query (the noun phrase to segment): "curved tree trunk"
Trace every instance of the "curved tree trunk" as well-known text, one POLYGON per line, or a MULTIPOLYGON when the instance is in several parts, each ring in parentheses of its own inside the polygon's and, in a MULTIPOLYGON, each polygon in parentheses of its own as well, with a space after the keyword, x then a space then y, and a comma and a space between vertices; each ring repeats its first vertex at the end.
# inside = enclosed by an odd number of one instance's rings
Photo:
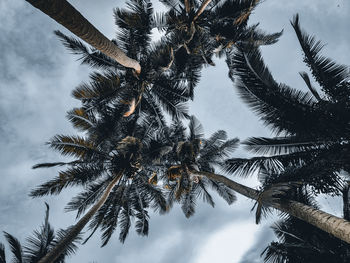
POLYGON ((65 0, 25 0, 59 23, 80 38, 109 57, 115 60, 122 65, 128 68, 133 68, 139 75, 141 71, 141 65, 135 60, 130 58, 119 48, 97 29, 78 11, 68 2, 65 0))
MULTIPOLYGON (((309 206, 299 202, 293 201, 277 203, 271 204, 272 207, 313 225, 326 232, 350 244, 350 222, 346 220, 309 206)), ((189 171, 195 175, 204 176, 210 179, 223 183, 235 191, 251 199, 257 200, 260 192, 251 188, 238 183, 227 178, 221 175, 205 172, 189 171)))
POLYGON ((109 195, 113 188, 118 182, 121 177, 122 173, 121 171, 109 184, 105 190, 99 201, 78 221, 69 231, 61 241, 50 251, 37 263, 51 263, 55 261, 65 250, 70 243, 75 239, 90 220, 94 215, 102 206, 106 201, 109 195))

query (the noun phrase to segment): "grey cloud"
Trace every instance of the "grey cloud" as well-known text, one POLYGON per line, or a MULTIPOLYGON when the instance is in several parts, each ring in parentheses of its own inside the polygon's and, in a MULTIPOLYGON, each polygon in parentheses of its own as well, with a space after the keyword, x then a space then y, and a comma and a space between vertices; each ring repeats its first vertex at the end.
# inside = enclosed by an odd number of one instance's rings
MULTIPOLYGON (((11 233, 22 240, 41 224, 44 211, 43 201, 47 201, 51 207, 51 221, 55 228, 68 226, 74 222, 74 214, 62 212, 65 204, 79 190, 75 189, 65 191, 58 197, 48 197, 32 200, 27 195, 30 189, 57 174, 56 169, 38 170, 31 170, 30 167, 37 162, 61 160, 60 156, 46 147, 43 143, 56 133, 71 134, 76 133, 65 119, 65 112, 79 104, 70 97, 71 90, 82 81, 87 81, 90 70, 84 66, 80 66, 77 58, 64 49, 52 32, 57 29, 67 33, 61 26, 23 1, 2 0, 0 4, 0 125, 1 170, 0 199, 0 221, 1 229, 11 233)), ((108 246, 98 249, 101 244, 98 233, 84 246, 79 249, 77 254, 68 262, 133 262, 137 261, 148 262, 191 262, 205 241, 219 229, 234 222, 238 224, 248 220, 254 222, 254 215, 249 211, 253 203, 245 198, 239 198, 238 202, 229 207, 221 200, 216 198, 217 205, 214 209, 205 204, 199 204, 196 215, 189 220, 184 217, 178 206, 165 216, 151 215, 150 232, 148 237, 139 237, 132 230, 124 245, 120 244, 116 235, 108 246)), ((330 1, 326 0, 292 1, 269 0, 263 2, 256 10, 252 17, 252 22, 261 22, 261 28, 271 32, 285 30, 280 42, 270 47, 263 48, 264 57, 276 79, 297 88, 305 87, 297 72, 305 69, 302 60, 301 52, 289 21, 295 13, 299 12, 302 25, 308 32, 313 33, 327 45, 324 50, 325 54, 344 64, 349 64, 350 54, 346 52, 350 38, 348 32, 349 1, 330 1)), ((217 66, 204 69, 201 84, 197 87, 195 100, 191 105, 191 113, 195 114, 203 124, 207 135, 218 129, 225 129, 230 137, 269 136, 270 132, 238 97, 232 82, 227 77, 227 68, 224 61, 216 60, 217 66)), ((95 1, 77 0, 71 2, 79 10, 99 29, 110 38, 115 37, 115 29, 112 8, 118 6, 125 6, 124 1, 95 1)), ((261 226, 258 238, 241 262, 261 262, 259 255, 263 242, 267 243, 273 238, 268 223, 261 226)), ((242 182, 252 186, 258 185, 256 179, 250 179, 242 182)), ((235 156, 245 156, 248 154, 240 149, 235 156)), ((160 4, 156 4, 156 11, 160 11, 160 4)))

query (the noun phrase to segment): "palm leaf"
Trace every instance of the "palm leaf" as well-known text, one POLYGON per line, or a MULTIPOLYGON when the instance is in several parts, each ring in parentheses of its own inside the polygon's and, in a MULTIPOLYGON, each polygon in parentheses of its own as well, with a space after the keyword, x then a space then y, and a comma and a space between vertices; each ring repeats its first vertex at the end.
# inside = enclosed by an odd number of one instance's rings
POLYGON ((99 100, 116 98, 114 97, 122 90, 121 85, 121 81, 120 77, 113 72, 109 71, 103 74, 96 72, 90 74, 91 81, 89 84, 85 83, 78 86, 72 93, 73 97, 79 100, 99 99, 99 100))
POLYGON ((76 136, 72 136, 56 135, 49 143, 51 147, 60 152, 61 154, 70 156, 74 156, 80 158, 88 158, 94 155, 101 155, 102 153, 98 151, 94 143, 91 141, 82 137, 76 136))
POLYGON ((14 263, 22 263, 23 261, 23 254, 22 247, 18 239, 6 232, 4 232, 4 235, 6 239, 10 246, 11 251, 14 256, 13 260, 11 261, 14 263))
POLYGON ((83 108, 74 108, 74 109, 68 112, 67 117, 70 122, 72 122, 74 127, 82 131, 87 131, 95 126, 96 121, 93 115, 89 115, 85 112, 83 108))
POLYGON ((273 138, 257 137, 252 137, 244 141, 243 143, 246 149, 256 154, 264 154, 262 155, 271 154, 275 154, 279 155, 282 154, 286 154, 303 151, 316 149, 321 148, 325 148, 329 142, 320 140, 315 140, 315 138, 304 138, 300 136, 290 136, 286 137, 277 137, 273 138))
POLYGON ((256 224, 259 224, 261 220, 262 215, 266 214, 268 210, 268 206, 274 203, 279 201, 282 198, 287 196, 288 192, 297 187, 299 187, 303 184, 300 182, 285 182, 281 183, 277 183, 269 185, 265 187, 260 191, 259 196, 255 204, 252 209, 253 210, 256 206, 256 224))
POLYGON ((203 127, 201 123, 199 121, 195 116, 191 116, 190 119, 190 121, 188 125, 189 129, 189 133, 188 140, 191 141, 196 139, 200 139, 204 136, 203 127))
POLYGON ((337 64, 329 58, 324 57, 319 54, 323 46, 320 41, 316 41, 315 37, 309 35, 301 30, 299 22, 299 17, 300 16, 296 15, 291 22, 292 25, 297 35, 300 44, 303 50, 305 56, 304 60, 311 70, 312 74, 316 80, 321 86, 325 92, 335 100, 340 99, 344 92, 349 95, 349 87, 346 88, 346 82, 349 78, 349 70, 347 66, 337 64))
POLYGON ((319 121, 321 118, 328 121, 329 119, 326 112, 315 107, 316 102, 311 94, 295 90, 283 84, 277 84, 264 64, 259 51, 256 50, 247 54, 241 51, 236 53, 229 64, 234 68, 236 74, 240 79, 237 87, 242 98, 261 118, 265 123, 273 128, 277 132, 286 131, 290 133, 312 132, 315 133, 319 132, 319 121))
POLYGON ((5 251, 5 247, 1 242, 0 244, 0 263, 6 263, 5 251))
POLYGON ((27 243, 25 247, 24 246, 25 261, 30 262, 37 262, 43 257, 47 254, 51 247, 52 242, 54 241, 55 236, 54 231, 50 225, 48 220, 49 218, 49 207, 47 203, 45 203, 46 207, 46 213, 45 217, 44 224, 41 226, 40 231, 34 231, 34 232, 33 236, 29 237, 26 239, 27 243))
POLYGON ((195 197, 193 191, 187 191, 186 193, 182 195, 182 203, 181 208, 186 217, 188 218, 194 214, 195 212, 195 208, 196 204, 195 201, 195 197))
POLYGON ((80 41, 75 38, 67 36, 58 30, 54 32, 59 38, 65 47, 69 49, 73 53, 71 54, 80 55, 80 59, 82 64, 86 64, 91 66, 95 68, 107 69, 114 68, 122 68, 116 61, 105 55, 101 52, 92 48, 89 48, 80 41))

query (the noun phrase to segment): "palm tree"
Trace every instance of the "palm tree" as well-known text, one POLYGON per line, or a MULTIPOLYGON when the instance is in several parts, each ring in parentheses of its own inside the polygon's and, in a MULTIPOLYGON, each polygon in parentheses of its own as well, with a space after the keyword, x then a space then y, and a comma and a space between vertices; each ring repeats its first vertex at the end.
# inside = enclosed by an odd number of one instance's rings
POLYGON ((189 175, 206 177, 212 180, 222 183, 241 195, 257 201, 258 209, 260 205, 260 211, 258 210, 257 216, 266 208, 270 207, 275 209, 313 225, 322 230, 350 244, 350 224, 349 220, 346 220, 307 205, 289 198, 289 191, 292 190, 295 182, 277 183, 273 185, 269 184, 264 190, 264 188, 260 191, 251 188, 238 183, 222 175, 208 172, 191 170, 189 175))
MULTIPOLYGON (((68 241, 78 234, 89 221, 93 232, 100 227, 103 231, 103 244, 107 243, 118 223, 122 230, 119 238, 124 241, 130 226, 130 216, 136 216, 137 231, 141 234, 146 234, 148 229, 148 220, 147 207, 151 204, 164 210, 165 204, 161 191, 147 182, 154 177, 154 163, 167 154, 169 146, 156 147, 149 132, 159 132, 158 128, 166 129, 164 118, 160 105, 177 119, 188 116, 182 105, 191 95, 191 85, 188 89, 188 83, 196 83, 195 70, 188 76, 181 78, 172 65, 180 66, 179 55, 181 50, 191 54, 196 54, 195 49, 183 47, 183 41, 179 41, 181 48, 174 53, 174 49, 178 47, 175 41, 169 43, 162 41, 152 46, 150 42, 150 31, 154 25, 152 17, 152 5, 146 1, 133 1, 128 4, 132 11, 116 10, 117 23, 121 29, 118 40, 114 41, 127 56, 137 59, 142 67, 142 71, 136 69, 137 75, 121 67, 106 55, 95 49, 90 50, 79 41, 57 33, 68 47, 74 52, 82 55, 83 62, 102 69, 103 73, 93 73, 91 83, 82 85, 75 90, 73 95, 82 101, 83 106, 70 112, 69 117, 75 126, 86 133, 86 137, 68 136, 57 136, 49 143, 64 154, 76 156, 76 160, 68 163, 61 162, 41 164, 35 167, 48 167, 56 165, 66 165, 70 167, 57 178, 41 186, 32 193, 33 196, 59 193, 65 186, 82 185, 87 189, 69 203, 68 209, 77 209, 79 216, 90 205, 94 204, 91 208, 66 237, 68 241), (150 122, 143 126, 147 116, 150 122)), ((261 194, 257 191, 239 184, 202 167, 203 171, 197 171, 195 166, 189 165, 187 157, 183 158, 181 149, 195 148, 197 140, 181 143, 185 148, 179 147, 177 165, 186 166, 181 172, 194 181, 204 181, 203 177, 226 184, 230 188, 251 198, 261 200, 261 194)), ((317 222, 327 214, 296 202, 280 202, 276 201, 270 205, 306 220, 317 222)), ((348 236, 347 222, 330 216, 328 221, 324 221, 322 227, 344 239, 348 236), (340 225, 339 229, 344 229, 343 234, 331 227, 330 220, 336 220, 340 225)), ((220 32, 225 38, 219 37, 215 44, 219 48, 223 40, 223 47, 228 48, 230 42, 233 38, 220 31, 226 18, 224 12, 233 4, 229 2, 224 6, 213 8, 222 19, 215 25, 222 25, 210 32, 220 32)), ((235 24, 243 27, 254 5, 251 4, 234 19, 240 21, 235 24)), ((65 241, 56 246, 55 251, 48 254, 42 262, 52 262, 65 247, 65 241)), ((275 41, 279 34, 268 37, 258 31, 254 31, 260 38, 256 44, 275 41)), ((203 8, 198 8, 192 25, 205 19, 203 8)), ((208 61, 207 56, 200 55, 192 68, 201 67, 204 61, 208 61)), ((252 33, 255 27, 247 31, 246 38, 241 40, 242 44, 251 43, 252 33)), ((187 46, 191 43, 196 46, 191 33, 187 46)), ((196 29, 193 36, 204 37, 207 35, 199 36, 196 29)), ((170 35, 182 36, 175 32, 170 35)), ((211 45, 208 50, 214 51, 211 45)), ((208 44, 201 41, 201 45, 208 44)))
MULTIPOLYGON (((273 226, 274 231, 280 242, 271 242, 269 246, 263 251, 261 255, 265 255, 264 262, 278 263, 297 262, 318 262, 322 263, 335 262, 348 262, 349 256, 350 246, 346 243, 313 226, 293 217, 288 217, 273 226)), ((317 207, 310 194, 307 193, 304 187, 303 192, 299 192, 298 200, 307 204, 317 207)), ((344 218, 348 220, 350 219, 347 215, 349 213, 348 206, 344 202, 344 218)), ((348 196, 349 188, 348 185, 344 190, 344 197, 348 196)))
MULTIPOLYGON (((238 139, 233 139, 227 140, 226 132, 221 130, 216 132, 208 139, 204 139, 202 126, 196 118, 192 116, 189 123, 189 133, 186 135, 186 129, 180 122, 175 122, 168 131, 164 140, 167 144, 172 146, 172 150, 168 154, 164 155, 161 162, 163 166, 157 177, 162 180, 162 184, 166 190, 168 198, 168 207, 171 208, 175 201, 181 203, 181 207, 186 217, 192 216, 195 212, 196 199, 200 198, 214 207, 215 203, 207 188, 209 187, 216 191, 228 204, 232 204, 236 199, 232 190, 222 183, 205 177, 193 175, 189 171, 193 169, 211 172, 215 172, 214 167, 222 166, 222 160, 228 156, 235 150, 238 144, 238 139)), ((154 182, 153 177, 150 182, 154 182)))
MULTIPOLYGON (((301 74, 311 92, 304 92, 293 89, 284 84, 277 84, 264 64, 259 50, 247 52, 244 48, 232 55, 228 63, 239 78, 237 87, 242 97, 262 119, 280 137, 270 138, 251 138, 243 142, 248 149, 261 156, 245 159, 229 159, 226 164, 226 171, 244 176, 258 170, 263 182, 263 189, 273 189, 275 185, 285 187, 290 183, 296 186, 301 183, 309 185, 314 194, 321 192, 331 194, 340 194, 344 181, 341 175, 342 171, 349 172, 349 122, 349 90, 350 86, 348 68, 320 55, 321 44, 300 29, 298 15, 291 21, 305 55, 305 60, 317 82, 321 85, 324 96, 320 96, 305 73, 301 74)), ((342 230, 330 220, 326 229, 320 228, 327 232, 331 229, 336 232, 345 231, 342 224, 342 230)), ((322 220, 315 220, 312 224, 319 228, 322 220)), ((293 212, 298 215, 297 206, 293 212)), ((309 222, 305 213, 306 222, 309 222)))
MULTIPOLYGON (((4 232, 5 237, 9 244, 13 257, 12 262, 37 263, 45 254, 53 249, 53 247, 63 239, 67 231, 61 229, 55 233, 48 220, 49 216, 49 207, 46 203, 46 213, 44 223, 39 230, 34 231, 33 236, 28 237, 26 241, 26 245, 23 247, 17 238, 6 232, 4 232)), ((71 243, 67 244, 66 248, 56 260, 51 261, 57 263, 61 263, 65 262, 67 257, 75 253, 77 248, 76 243, 81 239, 78 235, 71 243)), ((0 242, 0 263, 6 263, 5 252, 5 246, 0 242)))
POLYGON ((165 14, 157 14, 155 17, 155 24, 157 28, 165 33, 164 41, 168 42, 171 50, 171 55, 172 59, 169 67, 173 68, 178 78, 185 78, 189 83, 189 90, 191 98, 193 99, 195 86, 198 82, 200 77, 200 72, 203 65, 215 65, 212 59, 214 53, 220 56, 224 54, 234 46, 238 44, 245 44, 249 43, 255 45, 274 44, 282 33, 266 34, 257 28, 258 25, 248 26, 247 23, 249 16, 258 3, 258 0, 239 1, 235 0, 227 0, 223 1, 217 0, 212 1, 208 0, 204 1, 190 0, 178 1, 180 0, 165 0, 161 2, 169 9, 165 14))
MULTIPOLYGON (((226 168, 226 163, 224 159, 229 157, 230 152, 234 150, 237 145, 237 139, 230 140, 226 140, 226 135, 224 131, 215 132, 212 137, 206 140, 202 138, 200 125, 196 119, 192 116, 189 127, 190 133, 186 135, 184 127, 179 123, 175 122, 168 132, 165 129, 165 138, 159 140, 164 146, 157 148, 166 149, 157 162, 161 164, 157 172, 152 174, 148 182, 157 184, 160 178, 163 181, 159 183, 167 190, 168 198, 168 205, 170 208, 174 201, 181 202, 183 211, 187 217, 191 216, 194 212, 196 197, 202 196, 204 201, 213 204, 210 196, 205 187, 210 184, 229 204, 235 200, 234 195, 227 188, 227 187, 238 193, 256 201, 257 209, 257 223, 259 221, 264 212, 270 208, 274 208, 280 211, 300 219, 321 229, 350 244, 350 222, 322 211, 311 206, 294 200, 290 198, 290 193, 296 187, 300 187, 301 182, 294 182, 266 183, 259 191, 238 183, 224 176, 215 173, 214 167, 221 167, 226 168), (173 149, 170 152, 169 147, 173 149)), ((158 132, 157 137, 162 135, 158 132)))
POLYGON ((277 84, 264 64, 259 51, 249 53, 239 52, 231 58, 241 82, 237 85, 242 97, 261 117, 265 124, 270 126, 279 137, 271 138, 250 138, 243 142, 249 150, 262 156, 247 159, 235 159, 228 161, 227 170, 245 175, 257 169, 272 174, 269 178, 270 183, 277 182, 296 181, 301 180, 311 186, 316 194, 320 192, 334 194, 341 194, 343 181, 341 171, 350 172, 349 160, 350 156, 349 132, 350 128, 350 105, 349 101, 350 87, 348 67, 337 64, 333 61, 320 55, 321 43, 301 30, 298 16, 294 17, 292 23, 305 55, 304 60, 311 70, 313 76, 320 85, 324 95, 320 95, 316 88, 312 86, 307 73, 301 74, 311 92, 304 92, 293 89, 284 84, 277 84), (298 169, 285 169, 290 166, 298 169))
MULTIPOLYGON (((89 222, 92 232, 88 239, 100 227, 102 231, 102 246, 106 245, 118 226, 121 228, 119 238, 122 243, 127 236, 131 223, 131 217, 135 218, 135 228, 137 233, 141 235, 148 235, 148 211, 150 207, 161 212, 166 212, 166 202, 159 188, 147 182, 153 173, 153 158, 159 158, 156 153, 163 149, 149 143, 151 136, 157 131, 150 124, 146 118, 139 117, 138 122, 121 119, 112 132, 105 134, 103 140, 98 133, 111 127, 109 122, 99 123, 104 119, 92 119, 91 115, 85 119, 81 118, 80 128, 84 127, 87 132, 85 137, 56 135, 49 143, 51 147, 57 150, 62 154, 75 157, 74 161, 69 162, 43 163, 33 167, 37 168, 59 166, 68 166, 67 170, 59 172, 59 176, 41 185, 31 192, 31 196, 36 197, 51 194, 58 194, 65 188, 71 186, 84 186, 84 190, 70 201, 66 207, 68 211, 77 210, 77 217, 83 214, 90 205, 90 210, 72 227, 64 238, 39 262, 53 262, 62 252, 68 243, 76 237, 89 222)), ((71 118, 72 122, 77 125, 77 118, 71 118)))
POLYGON ((113 59, 125 67, 132 68, 140 75, 141 67, 137 61, 125 55, 125 53, 116 45, 108 39, 85 18, 70 4, 65 0, 25 0, 62 25, 77 36, 79 37, 107 56, 113 59))
POLYGON ((117 36, 117 40, 113 40, 126 55, 137 58, 142 66, 143 70, 138 76, 120 66, 107 56, 95 49, 90 49, 78 40, 67 36, 58 31, 54 32, 62 40, 63 44, 75 54, 80 55, 82 63, 88 64, 99 71, 91 74, 91 83, 79 86, 73 93, 74 97, 80 100, 86 105, 86 109, 98 108, 109 103, 113 103, 117 109, 124 108, 123 116, 129 118, 133 113, 146 112, 158 116, 158 122, 161 126, 165 124, 164 118, 161 109, 163 109, 174 118, 181 118, 188 117, 187 110, 185 103, 190 98, 188 94, 186 82, 176 79, 172 70, 164 70, 170 60, 170 49, 167 44, 163 41, 156 43, 151 42, 151 31, 153 27, 153 9, 151 3, 146 0, 133 0, 128 2, 128 9, 114 9, 116 24, 120 27, 117 36))

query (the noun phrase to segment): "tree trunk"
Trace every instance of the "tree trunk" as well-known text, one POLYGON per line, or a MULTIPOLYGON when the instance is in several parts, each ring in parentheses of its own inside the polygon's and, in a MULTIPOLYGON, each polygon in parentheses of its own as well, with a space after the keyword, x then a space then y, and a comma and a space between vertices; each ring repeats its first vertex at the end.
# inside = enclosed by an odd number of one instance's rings
POLYGON ((344 187, 343 192, 343 215, 344 219, 349 220, 350 220, 350 182, 348 181, 346 186, 344 187))
POLYGON ((70 244, 78 235, 90 220, 93 216, 102 206, 106 201, 110 193, 113 188, 118 182, 123 172, 120 172, 109 184, 105 190, 105 191, 100 199, 82 218, 74 225, 60 242, 37 263, 51 263, 55 261, 65 250, 68 244, 70 244))
POLYGON ((130 58, 119 48, 97 29, 78 11, 69 3, 65 0, 25 0, 59 23, 83 40, 106 55, 115 60, 122 65, 128 68, 133 68, 139 75, 141 71, 141 65, 135 60, 130 58))
MULTIPOLYGON (((272 207, 313 225, 326 232, 350 244, 350 222, 346 220, 327 213, 304 204, 299 202, 293 201, 286 202, 281 202, 275 203, 271 205, 272 207)), ((257 200, 259 195, 259 191, 253 189, 233 181, 221 175, 205 172, 189 171, 195 175, 204 176, 210 179, 223 183, 235 191, 251 199, 257 200)))

